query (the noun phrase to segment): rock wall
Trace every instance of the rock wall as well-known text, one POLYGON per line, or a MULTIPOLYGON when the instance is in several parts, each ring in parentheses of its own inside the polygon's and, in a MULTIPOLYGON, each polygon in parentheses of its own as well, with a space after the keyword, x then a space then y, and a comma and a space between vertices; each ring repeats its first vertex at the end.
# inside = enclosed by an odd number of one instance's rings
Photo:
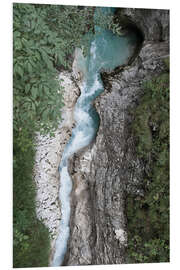
POLYGON ((128 21, 135 25, 141 32, 143 35, 145 40, 153 41, 157 42, 158 41, 164 41, 169 39, 169 10, 153 9, 140 9, 126 8, 122 8, 117 11, 117 15, 119 18, 119 23, 123 22, 128 23, 128 21))
POLYGON ((103 73, 102 77, 105 87, 105 91, 101 96, 97 98, 94 104, 100 116, 101 121, 99 130, 95 141, 86 149, 74 155, 71 159, 69 165, 69 171, 72 177, 73 183, 73 187, 71 203, 72 207, 70 226, 71 230, 67 253, 64 260, 64 265, 112 264, 120 264, 126 261, 125 254, 127 242, 126 220, 125 209, 125 196, 126 192, 135 192, 141 195, 142 190, 137 189, 136 185, 142 180, 143 166, 138 159, 135 153, 135 145, 133 137, 130 131, 130 126, 133 120, 133 110, 137 106, 139 98, 142 94, 142 83, 159 74, 165 67, 163 59, 169 55, 168 29, 169 21, 169 11, 162 10, 122 9, 119 14, 135 24, 142 32, 144 39, 140 52, 132 64, 123 68, 117 72, 107 73, 103 73))

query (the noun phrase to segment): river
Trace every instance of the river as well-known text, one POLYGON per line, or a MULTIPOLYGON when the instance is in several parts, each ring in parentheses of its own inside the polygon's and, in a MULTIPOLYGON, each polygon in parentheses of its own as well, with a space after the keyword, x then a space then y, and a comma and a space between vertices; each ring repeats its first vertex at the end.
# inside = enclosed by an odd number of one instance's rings
MULTIPOLYGON (((91 43, 87 57, 79 60, 78 64, 83 74, 83 82, 81 88, 81 94, 77 101, 74 112, 74 117, 76 124, 72 131, 72 135, 68 143, 65 148, 59 168, 60 180, 59 198, 61 207, 61 218, 58 237, 56 241, 55 250, 53 261, 51 266, 61 266, 66 252, 70 231, 69 223, 71 210, 70 207, 70 195, 72 188, 72 183, 71 178, 68 172, 68 158, 81 149, 87 146, 95 139, 100 123, 100 118, 92 103, 95 98, 102 93, 104 89, 101 77, 100 72, 104 70, 110 71, 119 66, 127 64, 129 57, 132 56, 132 49, 137 41, 137 37, 135 33, 131 32, 125 35, 120 36, 113 34, 111 31, 95 25, 95 33, 91 43)), ((95 17, 97 16, 98 9, 100 9, 105 15, 113 15, 115 8, 107 8, 102 8, 96 8, 95 17)))

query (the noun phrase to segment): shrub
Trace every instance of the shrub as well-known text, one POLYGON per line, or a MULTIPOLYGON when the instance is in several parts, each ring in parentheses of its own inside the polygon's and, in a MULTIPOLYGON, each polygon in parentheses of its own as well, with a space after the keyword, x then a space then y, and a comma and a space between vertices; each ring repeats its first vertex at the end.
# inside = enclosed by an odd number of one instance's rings
POLYGON ((13 161, 14 165, 13 176, 13 244, 13 267, 29 267, 48 266, 49 248, 50 250, 49 234, 48 229, 37 219, 35 211, 35 183, 33 177, 34 156, 35 152, 33 140, 33 134, 24 128, 17 132, 14 132, 14 138, 13 161))
POLYGON ((137 145, 137 154, 142 161, 144 162, 146 169, 144 173, 144 197, 137 197, 133 195, 127 195, 127 213, 128 239, 128 257, 127 262, 133 263, 144 262, 169 262, 169 73, 163 73, 152 80, 145 83, 144 88, 144 95, 141 99, 139 105, 136 109, 135 114, 135 119, 132 126, 132 131, 136 139, 137 145))

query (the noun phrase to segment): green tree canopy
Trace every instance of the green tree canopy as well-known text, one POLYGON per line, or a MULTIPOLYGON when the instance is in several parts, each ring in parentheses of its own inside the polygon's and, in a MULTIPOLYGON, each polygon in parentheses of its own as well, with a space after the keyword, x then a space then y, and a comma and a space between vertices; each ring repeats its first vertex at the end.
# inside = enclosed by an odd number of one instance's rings
POLYGON ((81 9, 76 6, 61 6, 47 5, 19 4, 15 3, 13 9, 13 86, 14 94, 13 92, 14 101, 13 105, 14 119, 14 129, 18 129, 24 127, 28 128, 33 126, 35 130, 43 130, 48 131, 56 128, 60 118, 60 110, 63 105, 62 96, 63 90, 59 83, 57 69, 61 67, 66 68, 70 66, 73 51, 76 46, 80 46, 83 35, 92 28, 91 19, 94 8, 89 8, 81 9))

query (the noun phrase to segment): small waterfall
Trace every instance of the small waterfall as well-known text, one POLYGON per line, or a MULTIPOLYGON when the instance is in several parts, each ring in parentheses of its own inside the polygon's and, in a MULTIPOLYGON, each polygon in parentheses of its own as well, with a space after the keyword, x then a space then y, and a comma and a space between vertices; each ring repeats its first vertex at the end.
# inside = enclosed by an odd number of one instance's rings
MULTIPOLYGON (((76 122, 76 126, 72 131, 72 135, 68 143, 65 148, 59 168, 60 178, 60 185, 59 198, 61 205, 61 211, 62 213, 59 231, 59 235, 56 241, 55 252, 52 264, 52 266, 58 266, 62 264, 66 252, 70 229, 69 227, 70 213, 70 195, 72 188, 72 182, 68 172, 68 158, 76 152, 91 143, 95 137, 98 130, 100 121, 99 116, 92 104, 92 102, 104 89, 100 74, 100 70, 113 70, 115 67, 126 64, 133 51, 135 43, 136 45, 137 38, 135 34, 131 33, 125 36, 116 36, 110 31, 96 26, 94 38, 91 43, 90 49, 87 57, 83 59, 84 63, 79 63, 79 65, 87 67, 83 70, 84 76, 84 80, 81 89, 81 94, 76 104, 74 112, 74 118, 76 122)), ((100 9, 106 14, 113 14, 116 9, 110 8, 97 8, 95 14, 96 18, 96 12, 100 9)))

